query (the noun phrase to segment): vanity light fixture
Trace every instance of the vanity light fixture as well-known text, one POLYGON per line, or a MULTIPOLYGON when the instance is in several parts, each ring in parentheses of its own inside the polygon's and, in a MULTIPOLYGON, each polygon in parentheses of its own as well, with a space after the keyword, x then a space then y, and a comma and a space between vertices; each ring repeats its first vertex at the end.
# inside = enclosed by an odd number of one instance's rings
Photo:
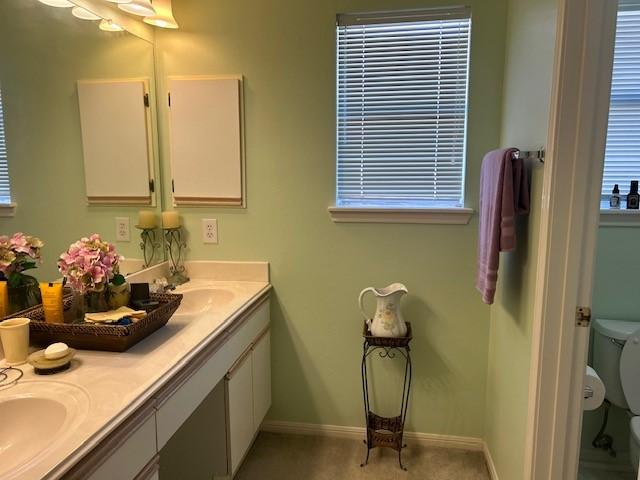
POLYGON ((49 6, 54 7, 65 8, 74 7, 75 5, 71 2, 67 0, 39 0, 41 4, 42 3, 49 6))
POLYGON ((145 17, 143 21, 146 23, 160 28, 177 29, 178 25, 173 15, 172 10, 171 0, 155 0, 153 5, 156 12, 155 15, 145 17))
POLYGON ((156 14, 156 12, 154 8, 151 4, 150 0, 133 0, 127 3, 118 3, 117 7, 128 13, 140 16, 152 16, 156 14))
POLYGON ((104 31, 111 32, 120 32, 126 30, 122 26, 110 20, 104 19, 100 22, 99 27, 99 29, 104 31))
POLYGON ((84 8, 76 6, 71 11, 72 15, 79 19, 95 21, 97 20, 101 20, 101 17, 89 11, 84 8))

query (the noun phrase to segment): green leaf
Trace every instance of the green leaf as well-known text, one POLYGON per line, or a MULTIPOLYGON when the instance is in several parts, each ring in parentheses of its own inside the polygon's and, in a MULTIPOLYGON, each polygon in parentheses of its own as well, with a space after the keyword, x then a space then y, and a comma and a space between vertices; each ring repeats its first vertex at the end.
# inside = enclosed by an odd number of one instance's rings
POLYGON ((34 262, 25 262, 22 265, 22 269, 24 270, 22 271, 31 269, 36 268, 36 263, 34 262))
POLYGON ((122 285, 122 284, 126 283, 126 280, 124 276, 120 274, 116 274, 113 278, 111 282, 113 285, 118 286, 122 285))

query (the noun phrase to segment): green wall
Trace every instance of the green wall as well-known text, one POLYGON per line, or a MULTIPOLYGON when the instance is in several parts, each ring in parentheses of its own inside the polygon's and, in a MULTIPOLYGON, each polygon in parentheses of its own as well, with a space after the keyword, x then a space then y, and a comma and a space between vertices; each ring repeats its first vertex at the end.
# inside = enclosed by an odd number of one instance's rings
MULTIPOLYGON (((640 321, 640 297, 638 293, 638 273, 640 269, 640 256, 637 251, 640 240, 640 229, 636 227, 623 227, 601 226, 598 232, 592 303, 593 317, 636 321, 640 321)), ((601 427, 604 413, 603 407, 590 411, 584 412, 582 430, 581 459, 616 464, 622 467, 628 467, 629 439, 629 418, 626 411, 614 406, 610 411, 606 432, 613 437, 615 450, 619 453, 615 459, 601 450, 594 449, 590 444, 601 427)))
POLYGON ((604 226, 599 228, 594 279, 594 288, 592 304, 594 317, 628 320, 640 320, 640 301, 638 272, 640 272, 640 256, 637 249, 640 244, 640 228, 634 227, 618 227, 604 226))
MULTIPOLYGON (((96 22, 81 21, 72 16, 69 9, 52 8, 33 0, 1 0, 0 5, 0 86, 3 96, 12 198, 18 204, 15 218, 0 218, 0 234, 11 234, 19 230, 40 237, 46 244, 43 251, 44 263, 34 274, 41 279, 53 279, 59 277, 55 264, 58 256, 74 241, 95 232, 114 242, 116 216, 131 217, 132 241, 116 243, 118 251, 125 256, 140 258, 135 224, 139 207, 89 207, 86 202, 80 125, 76 86, 77 79, 149 77, 153 86, 154 66, 153 45, 126 33, 110 33, 99 31, 96 22)), ((105 175, 115 182, 127 172, 112 171, 105 164, 105 175)))
MULTIPOLYGON (((272 310, 273 406, 269 418, 277 420, 344 425, 363 425, 360 367, 362 319, 356 306, 360 289, 400 281, 411 291, 402 304, 405 316, 413 325, 414 382, 407 429, 415 431, 482 437, 484 426, 489 313, 474 288, 477 220, 466 226, 375 224, 338 224, 331 222, 326 208, 333 204, 335 183, 335 23, 336 13, 424 7, 460 3, 454 0, 334 0, 318 2, 307 0, 239 1, 183 0, 174 3, 174 12, 181 28, 177 31, 157 32, 158 96, 164 99, 167 75, 243 74, 245 78, 247 209, 180 208, 190 238, 189 259, 269 260, 275 293, 272 310), (200 218, 218 218, 220 245, 203 245, 200 240, 200 218)), ((473 17, 468 142, 467 206, 477 208, 479 167, 483 152, 499 146, 506 12, 506 0, 473 0, 473 17)), ((166 105, 159 106, 161 149, 165 168, 168 160, 166 105)), ((377 380, 394 373, 393 367, 381 365, 377 380)))
MULTIPOLYGON (((543 171, 543 166, 538 163, 531 163, 531 214, 519 219, 517 251, 501 254, 499 281, 495 302, 491 309, 491 323, 489 341, 485 438, 500 479, 512 480, 523 479, 526 429, 527 423, 533 304, 534 300, 543 171)), ((555 39, 556 0, 509 0, 508 30, 503 103, 502 144, 525 148, 546 145, 555 39)))

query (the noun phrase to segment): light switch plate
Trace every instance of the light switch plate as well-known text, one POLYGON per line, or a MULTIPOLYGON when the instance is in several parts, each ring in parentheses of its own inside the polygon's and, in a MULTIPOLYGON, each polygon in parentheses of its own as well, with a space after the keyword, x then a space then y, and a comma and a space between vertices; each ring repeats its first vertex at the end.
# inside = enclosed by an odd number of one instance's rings
POLYGON ((130 217, 116 217, 116 240, 123 242, 130 242, 130 217))
POLYGON ((203 243, 208 244, 218 244, 218 232, 217 219, 202 219, 202 229, 203 243))

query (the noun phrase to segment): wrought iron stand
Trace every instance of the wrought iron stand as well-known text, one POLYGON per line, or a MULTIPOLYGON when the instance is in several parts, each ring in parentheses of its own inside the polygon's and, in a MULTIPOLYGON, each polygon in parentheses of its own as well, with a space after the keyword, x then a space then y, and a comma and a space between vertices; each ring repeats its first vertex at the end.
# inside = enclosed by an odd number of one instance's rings
POLYGON ((402 449, 407 446, 403 443, 404 427, 408 406, 411 383, 412 369, 409 343, 412 338, 411 324, 407 321, 407 335, 401 338, 379 337, 371 336, 365 323, 363 336, 364 340, 361 368, 367 438, 364 442, 368 446, 365 461, 360 465, 363 467, 368 464, 369 456, 371 449, 379 447, 387 447, 397 451, 399 464, 402 469, 406 471, 401 458, 402 449), (367 364, 367 359, 376 351, 381 358, 395 358, 397 354, 405 358, 404 381, 399 415, 394 417, 383 417, 372 412, 370 407, 367 364))

